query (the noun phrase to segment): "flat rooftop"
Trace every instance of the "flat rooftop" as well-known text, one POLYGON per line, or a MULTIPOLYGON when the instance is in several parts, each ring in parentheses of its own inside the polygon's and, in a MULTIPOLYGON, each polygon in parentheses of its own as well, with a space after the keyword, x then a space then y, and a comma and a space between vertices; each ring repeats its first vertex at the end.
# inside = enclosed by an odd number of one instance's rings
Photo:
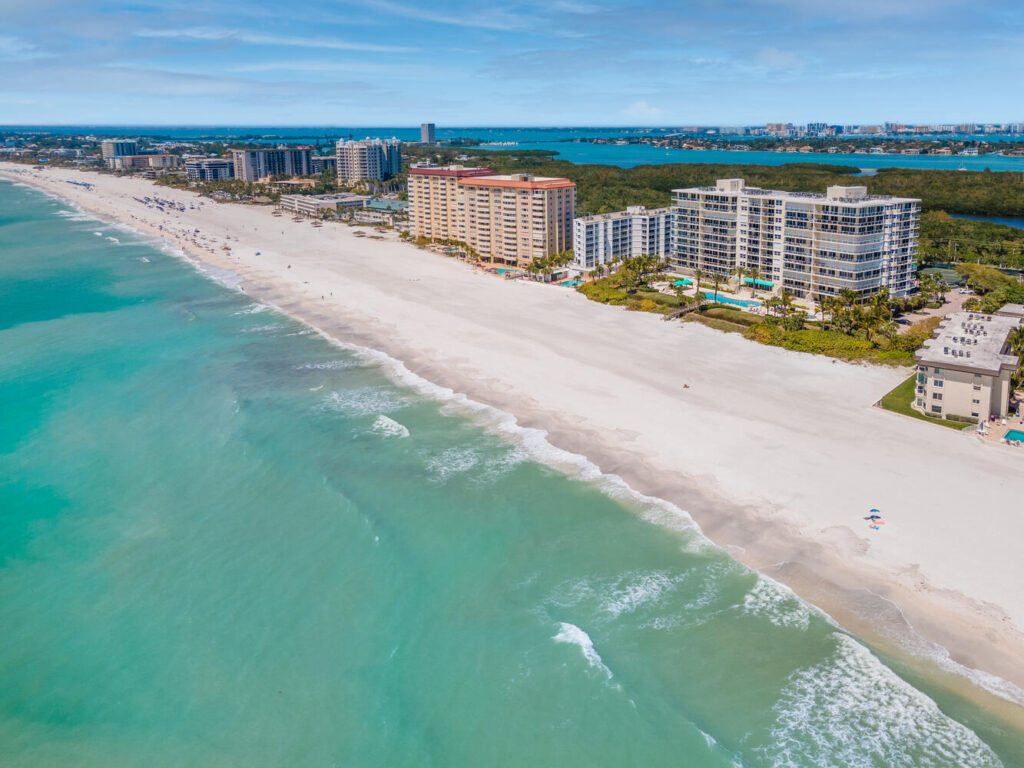
POLYGON ((537 176, 530 174, 510 174, 506 175, 491 175, 476 177, 460 178, 459 183, 465 185, 528 189, 543 189, 569 187, 576 187, 575 183, 568 178, 537 176))
POLYGON ((669 207, 654 209, 648 209, 643 206, 632 206, 623 211, 619 211, 600 214, 596 214, 584 217, 579 217, 574 220, 588 223, 626 218, 633 216, 642 216, 659 215, 670 213, 672 209, 669 207))
POLYGON ((920 199, 896 197, 889 195, 869 195, 865 186, 846 186, 836 185, 828 187, 826 193, 799 192, 780 190, 768 190, 761 188, 746 186, 744 179, 721 179, 713 186, 673 189, 673 193, 690 192, 698 192, 751 197, 768 197, 798 202, 832 202, 845 205, 861 205, 873 202, 908 203, 920 203, 920 199))
POLYGON ((972 312, 958 312, 949 316, 939 325, 934 334, 914 355, 918 363, 939 367, 951 367, 994 375, 1003 369, 1016 369, 1019 361, 1015 355, 1003 353, 1007 346, 1007 338, 1020 324, 1020 318, 1010 316, 972 312))

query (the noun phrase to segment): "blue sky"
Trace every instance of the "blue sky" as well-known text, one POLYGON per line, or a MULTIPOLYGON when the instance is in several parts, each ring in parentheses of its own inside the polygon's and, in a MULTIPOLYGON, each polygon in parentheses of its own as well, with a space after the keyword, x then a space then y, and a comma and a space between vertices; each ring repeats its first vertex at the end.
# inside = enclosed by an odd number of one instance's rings
POLYGON ((880 122, 1024 121, 1024 7, 1019 0, 685 0, 624 3, 601 0, 516 1, 492 5, 470 1, 355 0, 289 3, 248 0, 243 2, 28 0, 0 0, 0 124, 407 125, 429 120, 442 125, 624 125, 755 124, 770 121, 880 122))

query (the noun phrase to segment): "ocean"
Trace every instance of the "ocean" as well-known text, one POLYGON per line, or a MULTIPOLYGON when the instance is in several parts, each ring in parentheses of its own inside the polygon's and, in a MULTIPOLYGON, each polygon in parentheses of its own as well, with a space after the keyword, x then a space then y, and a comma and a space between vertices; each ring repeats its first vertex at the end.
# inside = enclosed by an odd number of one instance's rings
POLYGON ((238 291, 229 273, 205 274, 127 228, 106 224, 28 188, 0 182, 0 622, 0 761, 5 766, 600 766, 957 768, 1024 765, 1024 739, 988 713, 866 646, 784 588, 744 567, 703 539, 684 513, 659 500, 641 498, 497 413, 433 388, 381 354, 337 344, 238 291))
MULTIPOLYGON (((560 159, 580 164, 603 164, 627 167, 650 164, 695 163, 770 165, 793 163, 815 163, 850 166, 862 169, 903 168, 1024 172, 1024 157, 985 155, 973 157, 964 156, 791 153, 716 150, 698 151, 667 149, 641 144, 629 145, 595 144, 578 141, 585 138, 607 138, 631 136, 662 135, 669 129, 634 127, 456 127, 439 126, 435 134, 439 140, 471 138, 490 143, 515 142, 516 147, 484 146, 488 150, 509 151, 536 149, 557 152, 560 159)), ((216 137, 227 140, 245 138, 269 143, 292 142, 331 144, 340 137, 393 137, 412 142, 420 140, 419 127, 401 126, 358 127, 344 126, 9 126, 10 131, 39 131, 58 134, 113 136, 163 136, 185 140, 216 137)), ((1024 141, 1023 134, 942 136, 937 138, 991 141, 1024 141)), ((721 141, 740 143, 751 139, 743 137, 721 137, 721 141)))
POLYGON ((1024 172, 1024 157, 987 155, 973 156, 841 154, 755 151, 696 150, 666 149, 644 144, 622 145, 585 143, 572 141, 523 141, 514 150, 533 149, 556 151, 559 159, 579 164, 590 163, 629 167, 680 163, 693 164, 713 164, 780 165, 792 163, 813 163, 848 166, 864 169, 899 168, 982 171, 987 170, 1024 172))

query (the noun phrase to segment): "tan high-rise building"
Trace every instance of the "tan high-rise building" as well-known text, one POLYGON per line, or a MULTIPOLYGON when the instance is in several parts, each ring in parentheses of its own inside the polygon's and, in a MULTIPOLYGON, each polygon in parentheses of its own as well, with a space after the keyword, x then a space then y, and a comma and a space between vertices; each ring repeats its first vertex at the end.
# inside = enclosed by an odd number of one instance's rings
POLYGON ((567 178, 541 177, 528 174, 513 174, 459 179, 465 207, 465 241, 481 255, 507 265, 526 266, 532 259, 545 257, 572 248, 576 197, 576 184, 567 178))
POLYGON ((493 170, 481 167, 466 167, 455 165, 446 167, 413 167, 409 169, 408 181, 409 211, 411 231, 414 236, 456 240, 463 240, 465 236, 464 221, 464 208, 459 199, 459 180, 465 177, 494 176, 493 170))
POLYGON ((565 178, 541 177, 528 174, 496 175, 488 169, 451 166, 443 168, 411 168, 409 175, 410 218, 413 235, 464 241, 484 259, 512 266, 524 267, 533 259, 547 256, 572 248, 573 222, 575 216, 576 184, 565 178))

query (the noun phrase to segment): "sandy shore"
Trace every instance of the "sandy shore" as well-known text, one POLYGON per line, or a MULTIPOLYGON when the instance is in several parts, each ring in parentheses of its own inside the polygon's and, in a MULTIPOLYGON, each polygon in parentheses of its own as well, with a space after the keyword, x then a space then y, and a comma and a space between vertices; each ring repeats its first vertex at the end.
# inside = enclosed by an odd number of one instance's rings
MULTIPOLYGON (((872 404, 909 374, 909 370, 859 366, 763 346, 695 324, 663 322, 656 316, 595 304, 569 289, 503 280, 396 240, 357 238, 346 225, 297 223, 263 208, 209 202, 192 211, 197 196, 136 179, 0 164, 0 172, 57 193, 90 211, 173 241, 197 260, 240 273, 246 291, 343 340, 385 351, 426 379, 513 414, 521 425, 545 429, 553 445, 586 456, 642 493, 667 499, 689 511, 708 536, 743 561, 779 580, 884 650, 919 655, 921 669, 955 687, 965 685, 955 671, 965 672, 991 691, 1009 682, 1001 693, 1024 704, 1024 565, 1019 551, 1024 538, 1024 452, 872 408, 872 404), (160 212, 132 199, 155 195, 184 202, 186 211, 160 212), (888 524, 873 532, 862 519, 871 507, 881 509, 888 524), (68 184, 68 180, 93 182, 93 190, 68 184)), ((993 700, 987 703, 1019 720, 1024 709, 993 700)))

